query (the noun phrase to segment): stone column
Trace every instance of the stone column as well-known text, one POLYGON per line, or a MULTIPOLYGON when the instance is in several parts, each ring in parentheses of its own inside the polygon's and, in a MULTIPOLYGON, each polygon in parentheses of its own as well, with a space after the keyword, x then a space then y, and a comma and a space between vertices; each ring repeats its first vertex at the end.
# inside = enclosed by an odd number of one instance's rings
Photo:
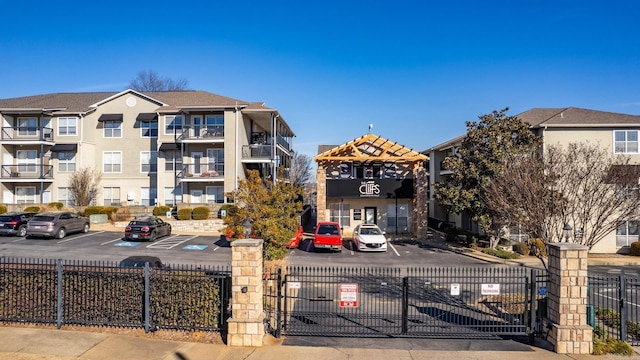
POLYGON ((572 243, 556 243, 549 245, 548 313, 551 323, 550 340, 556 352, 563 354, 591 354, 593 350, 593 328, 587 324, 587 289, 588 247, 572 243))
POLYGON ((325 163, 319 163, 318 166, 316 178, 316 187, 317 199, 316 203, 317 207, 317 221, 329 221, 326 215, 327 211, 326 190, 326 168, 324 167, 325 163))
POLYGON ((231 317, 228 321, 228 327, 227 344, 231 346, 262 346, 264 334, 263 289, 262 283, 263 271, 263 239, 240 239, 231 242, 232 252, 232 259, 231 263, 232 271, 232 312, 231 317))

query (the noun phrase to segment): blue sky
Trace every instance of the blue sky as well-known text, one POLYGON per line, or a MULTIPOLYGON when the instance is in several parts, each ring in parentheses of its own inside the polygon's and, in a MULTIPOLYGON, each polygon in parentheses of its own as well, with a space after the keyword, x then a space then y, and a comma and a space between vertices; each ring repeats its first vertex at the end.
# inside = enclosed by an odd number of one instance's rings
POLYGON ((140 70, 154 70, 162 76, 187 79, 191 88, 249 101, 261 101, 278 110, 296 133, 294 148, 313 157, 321 144, 342 144, 367 133, 369 124, 373 124, 373 133, 421 151, 466 132, 465 121, 474 121, 482 114, 508 107, 512 115, 537 107, 577 107, 640 115, 640 1, 632 0, 442 1, 390 0, 292 1, 108 1, 38 1, 3 3, 4 22, 0 30, 0 99, 56 92, 122 91, 140 70))

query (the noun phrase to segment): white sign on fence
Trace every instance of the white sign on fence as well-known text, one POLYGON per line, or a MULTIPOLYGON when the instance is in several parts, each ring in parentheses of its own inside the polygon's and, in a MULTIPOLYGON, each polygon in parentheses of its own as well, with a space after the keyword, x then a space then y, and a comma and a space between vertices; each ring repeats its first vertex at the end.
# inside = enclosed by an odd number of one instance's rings
POLYGON ((358 284, 354 283, 345 283, 339 285, 340 307, 358 307, 358 284))
POLYGON ((499 295, 500 293, 500 284, 482 284, 481 287, 481 294, 484 295, 499 295))
POLYGON ((299 282, 288 282, 288 288, 291 289, 300 289, 301 287, 301 283, 299 282))
POLYGON ((451 284, 451 288, 450 293, 451 296, 459 296, 460 294, 460 284, 451 284))

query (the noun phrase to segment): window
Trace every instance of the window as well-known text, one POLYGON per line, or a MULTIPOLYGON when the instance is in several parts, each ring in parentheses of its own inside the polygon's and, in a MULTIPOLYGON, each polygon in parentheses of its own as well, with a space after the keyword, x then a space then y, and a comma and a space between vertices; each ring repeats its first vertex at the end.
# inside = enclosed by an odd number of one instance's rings
POLYGON ((175 171, 173 170, 181 171, 183 167, 182 162, 182 157, 180 153, 180 152, 173 151, 170 151, 166 152, 162 152, 164 153, 165 165, 165 171, 175 171))
POLYGON ((16 204, 36 204, 36 188, 32 186, 16 186, 15 190, 16 198, 16 204))
POLYGON ((122 165, 122 153, 119 151, 108 151, 103 153, 103 173, 120 173, 122 165))
POLYGON ((140 154, 140 169, 141 173, 157 173, 157 151, 142 151, 140 154))
POLYGON ((638 153, 638 130, 621 130, 619 131, 614 131, 614 153, 638 153))
POLYGON ((182 133, 182 126, 183 120, 181 115, 165 115, 165 135, 178 134, 182 133))
POLYGON ((352 178, 352 163, 341 163, 339 167, 340 169, 339 174, 340 178, 344 178, 347 179, 352 178))
POLYGON ((616 247, 623 247, 630 246, 630 244, 634 242, 639 241, 640 227, 640 221, 628 221, 624 222, 617 228, 616 233, 616 247))
POLYGON ((223 186, 207 186, 206 189, 206 201, 208 204, 217 203, 224 203, 224 190, 223 186))
POLYGON ((387 209, 387 228, 391 230, 392 229, 397 232, 404 232, 408 231, 408 205, 403 203, 396 204, 388 204, 387 209))
POLYGON ((509 239, 514 242, 524 242, 528 241, 529 237, 524 231, 524 230, 520 224, 516 225, 509 226, 509 239))
POLYGON ((103 136, 106 138, 121 138, 122 136, 122 129, 121 131, 122 122, 120 121, 106 121, 104 122, 103 123, 104 131, 103 136))
POLYGON ((141 121, 140 123, 141 133, 141 137, 158 137, 158 123, 155 121, 141 121))
POLYGON ((74 152, 59 152, 58 155, 58 163, 59 171, 62 172, 73 172, 76 170, 75 157, 76 153, 74 152))
POLYGON ((220 115, 207 115, 205 118, 206 134, 210 136, 215 136, 220 137, 224 136, 224 117, 221 113, 220 115))
POLYGON ((18 173, 37 173, 37 157, 38 155, 36 150, 17 150, 16 154, 18 165, 18 173))
POLYGON ((178 203, 182 202, 182 191, 180 187, 174 188, 170 187, 166 187, 164 190, 164 201, 165 205, 172 206, 176 205, 178 203))
POLYGON ((58 135, 63 136, 73 136, 77 135, 77 117, 58 117, 58 135))
POLYGON ((103 200, 104 206, 119 206, 120 204, 120 188, 118 187, 104 187, 103 190, 103 200))
POLYGON ((141 205, 150 206, 154 206, 157 198, 157 189, 155 188, 141 188, 141 205))
POLYGON ((222 176, 224 173, 224 149, 207 149, 208 171, 213 175, 218 176, 222 176))
POLYGON ((333 204, 329 204, 330 212, 330 221, 334 222, 338 222, 342 227, 350 227, 350 205, 342 203, 335 203, 333 204))
POLYGON ((62 204, 67 207, 71 207, 75 205, 74 197, 72 192, 72 188, 66 187, 59 187, 58 190, 58 202, 64 203, 62 204))
POLYGON ((353 220, 356 221, 356 220, 358 221, 362 220, 362 209, 354 209, 353 212, 353 220))
POLYGON ((18 135, 21 136, 36 136, 37 134, 37 118, 18 118, 18 135))

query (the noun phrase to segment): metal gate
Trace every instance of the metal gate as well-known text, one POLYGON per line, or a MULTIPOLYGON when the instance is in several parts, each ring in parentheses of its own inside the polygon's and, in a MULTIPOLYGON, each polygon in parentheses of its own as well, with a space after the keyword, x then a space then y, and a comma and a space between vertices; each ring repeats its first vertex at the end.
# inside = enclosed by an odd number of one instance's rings
POLYGON ((532 335, 537 329, 546 294, 546 279, 540 270, 517 267, 417 268, 376 268, 288 267, 266 275, 265 290, 266 327, 276 338, 282 334, 297 335, 371 337, 449 337, 484 338, 502 335, 532 335))
POLYGON ((613 338, 625 341, 634 346, 640 345, 640 311, 638 303, 638 299, 640 292, 640 277, 623 274, 616 276, 588 276, 588 296, 589 300, 588 313, 588 324, 594 327, 594 337, 601 339, 613 338))

